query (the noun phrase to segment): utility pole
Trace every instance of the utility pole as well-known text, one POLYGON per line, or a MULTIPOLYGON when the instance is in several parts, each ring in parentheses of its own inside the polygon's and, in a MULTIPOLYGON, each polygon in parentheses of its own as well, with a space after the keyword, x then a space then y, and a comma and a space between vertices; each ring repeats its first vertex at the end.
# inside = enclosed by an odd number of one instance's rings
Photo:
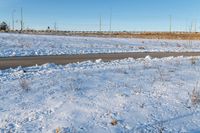
POLYGON ((14 32, 15 28, 15 19, 14 14, 16 11, 17 10, 13 10, 12 13, 12 29, 14 32))
POLYGON ((186 18, 186 21, 185 26, 186 24, 185 28, 185 32, 189 32, 188 26, 188 22, 186 18))
POLYGON ((21 7, 21 33, 23 30, 23 9, 21 7))
POLYGON ((193 30, 193 22, 191 22, 190 31, 191 33, 193 30))
POLYGON ((112 29, 112 10, 111 8, 110 17, 110 26, 109 30, 111 33, 112 29))
POLYGON ((197 30, 197 23, 195 19, 194 24, 194 32, 198 31, 197 30))
POLYGON ((99 30, 101 33, 102 29, 102 19, 100 14, 99 26, 99 30))
POLYGON ((170 19, 169 21, 170 23, 169 28, 170 34, 172 31, 172 16, 170 14, 169 19, 170 19))
POLYGON ((54 25, 54 30, 56 33, 57 29, 57 22, 55 22, 54 25))

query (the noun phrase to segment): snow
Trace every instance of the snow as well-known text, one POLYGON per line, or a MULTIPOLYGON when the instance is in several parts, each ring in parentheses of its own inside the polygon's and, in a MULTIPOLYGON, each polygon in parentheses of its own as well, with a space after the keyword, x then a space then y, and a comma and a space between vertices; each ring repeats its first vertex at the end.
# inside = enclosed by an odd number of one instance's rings
MULTIPOLYGON (((15 69, 0 70, 0 132, 10 132, 49 133, 53 132, 100 133, 119 133, 123 132, 132 133, 139 133, 146 132, 155 133, 184 132, 195 133, 200 132, 200 101, 194 104, 191 99, 193 89, 200 92, 200 57, 179 57, 175 58, 171 57, 160 59, 152 59, 151 57, 135 60, 131 58, 109 62, 104 62, 100 60, 93 62, 89 61, 85 62, 70 64, 64 66, 52 64, 47 64, 40 66, 35 66, 24 68, 19 67, 15 69)), ((61 37, 61 40, 70 38, 61 37)), ((29 38, 29 35, 23 38, 29 38)))
POLYGON ((8 33, 0 33, 0 57, 13 56, 18 56, 41 55, 50 55, 73 54, 77 54, 100 53, 104 53, 127 52, 142 52, 149 51, 147 52, 154 51, 182 51, 182 52, 187 51, 200 51, 200 41, 194 41, 188 40, 184 41, 180 40, 173 40, 139 39, 134 39, 136 38, 130 39, 108 38, 86 37, 53 36, 37 35, 12 34, 8 33))

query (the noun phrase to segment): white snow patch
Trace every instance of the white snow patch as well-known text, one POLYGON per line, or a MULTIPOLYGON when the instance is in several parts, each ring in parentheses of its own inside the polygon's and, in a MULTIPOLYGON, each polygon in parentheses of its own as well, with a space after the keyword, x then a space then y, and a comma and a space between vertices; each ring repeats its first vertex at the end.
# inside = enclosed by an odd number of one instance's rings
POLYGON ((172 57, 160 59, 154 59, 148 58, 135 60, 131 58, 109 62, 96 61, 94 62, 89 61, 85 62, 71 64, 63 66, 52 64, 46 64, 42 66, 36 66, 25 68, 19 67, 15 69, 0 70, 0 132, 25 132, 36 133, 45 132, 43 133, 60 131, 61 132, 100 133, 109 132, 113 133, 118 132, 136 133, 145 132, 157 133, 161 132, 200 132, 200 104, 192 104, 190 95, 195 87, 198 90, 200 90, 200 86, 196 84, 200 81, 200 57, 194 57, 186 58, 182 57, 174 58, 172 57), (23 90, 20 81, 22 80, 27 84, 28 90, 23 90), (110 124, 113 120, 118 122, 114 125, 110 124))
POLYGON ((109 53, 132 52, 164 52, 162 51, 169 52, 175 52, 180 51, 184 52, 195 51, 200 51, 200 41, 195 41, 187 40, 183 41, 179 40, 169 40, 147 39, 138 39, 134 38, 130 39, 116 38, 108 38, 86 37, 56 36, 34 35, 12 34, 4 33, 0 33, 0 57, 15 56, 19 56, 42 55, 51 55, 74 54, 78 54, 101 53, 109 53))

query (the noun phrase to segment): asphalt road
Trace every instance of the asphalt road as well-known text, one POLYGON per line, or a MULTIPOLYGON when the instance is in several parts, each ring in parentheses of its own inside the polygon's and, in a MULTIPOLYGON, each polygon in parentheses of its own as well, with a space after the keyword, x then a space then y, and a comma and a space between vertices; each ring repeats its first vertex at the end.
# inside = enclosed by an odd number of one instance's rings
POLYGON ((120 53, 102 54, 93 54, 75 55, 66 55, 48 56, 37 56, 19 57, 12 57, 0 58, 0 69, 4 69, 13 68, 20 66, 25 67, 37 65, 41 65, 47 63, 52 63, 64 65, 65 64, 80 62, 89 60, 94 61, 98 59, 102 59, 104 61, 108 61, 122 59, 128 58, 130 57, 136 59, 140 58, 144 58, 149 55, 150 56, 153 58, 160 58, 174 56, 174 57, 183 56, 200 56, 200 52, 135 52, 131 53, 120 53))

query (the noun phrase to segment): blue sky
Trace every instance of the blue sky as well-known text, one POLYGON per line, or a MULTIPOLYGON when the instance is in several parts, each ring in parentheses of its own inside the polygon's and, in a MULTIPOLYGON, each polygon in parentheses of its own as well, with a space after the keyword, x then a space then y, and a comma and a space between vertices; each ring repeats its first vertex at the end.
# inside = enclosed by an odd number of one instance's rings
MULTIPOLYGON (((172 30, 188 30, 191 25, 197 23, 197 30, 200 30, 200 0, 0 0, 0 21, 5 21, 11 24, 12 20, 11 14, 13 10, 17 10, 14 14, 16 21, 20 19, 20 8, 23 7, 24 15, 24 19, 25 27, 32 27, 38 29, 46 29, 48 25, 53 28, 55 21, 59 30, 99 30, 99 21, 100 15, 102 18, 102 30, 109 30, 110 15, 112 10, 112 30, 127 30, 131 31, 135 30, 150 31, 169 31, 169 16, 172 15, 172 30)), ((15 22, 16 27, 19 27, 19 22, 15 22)))

